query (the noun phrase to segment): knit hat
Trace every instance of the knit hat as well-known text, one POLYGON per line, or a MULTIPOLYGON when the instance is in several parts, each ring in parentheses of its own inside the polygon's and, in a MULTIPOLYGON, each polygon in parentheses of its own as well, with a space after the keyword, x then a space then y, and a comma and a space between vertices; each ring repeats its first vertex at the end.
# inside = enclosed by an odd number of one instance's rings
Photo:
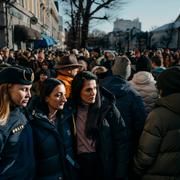
POLYGON ((19 66, 9 66, 11 67, 7 67, 0 71, 0 84, 8 83, 17 84, 29 85, 32 84, 32 83, 34 79, 34 74, 32 70, 32 69, 19 66))
POLYGON ((116 56, 114 66, 113 64, 112 69, 113 75, 119 75, 125 79, 128 79, 131 73, 131 71, 130 60, 125 56, 116 56))
POLYGON ((161 90, 162 90, 162 92, 164 96, 169 95, 173 93, 180 93, 180 66, 173 66, 175 67, 171 67, 165 70, 161 73, 160 74, 158 77, 157 82, 156 84, 158 89, 161 90))
POLYGON ((137 60, 136 65, 136 72, 142 71, 146 71, 151 72, 152 67, 151 62, 151 60, 147 57, 143 55, 144 56, 142 56, 137 60))

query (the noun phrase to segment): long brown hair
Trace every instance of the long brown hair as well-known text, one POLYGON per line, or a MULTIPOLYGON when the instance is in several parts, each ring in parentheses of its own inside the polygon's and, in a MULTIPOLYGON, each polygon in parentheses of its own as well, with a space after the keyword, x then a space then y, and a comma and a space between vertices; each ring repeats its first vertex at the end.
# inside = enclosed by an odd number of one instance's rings
POLYGON ((7 122, 8 117, 10 113, 10 101, 11 103, 10 97, 8 91, 9 85, 7 84, 1 84, 0 87, 0 125, 5 125, 7 122))

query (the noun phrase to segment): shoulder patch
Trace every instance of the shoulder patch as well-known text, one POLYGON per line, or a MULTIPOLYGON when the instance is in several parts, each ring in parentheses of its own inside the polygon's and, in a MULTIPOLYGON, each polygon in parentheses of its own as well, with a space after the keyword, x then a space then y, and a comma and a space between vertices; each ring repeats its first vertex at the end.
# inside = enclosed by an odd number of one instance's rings
POLYGON ((13 128, 12 131, 13 134, 17 133, 23 129, 24 129, 24 125, 23 124, 19 124, 19 125, 13 128))

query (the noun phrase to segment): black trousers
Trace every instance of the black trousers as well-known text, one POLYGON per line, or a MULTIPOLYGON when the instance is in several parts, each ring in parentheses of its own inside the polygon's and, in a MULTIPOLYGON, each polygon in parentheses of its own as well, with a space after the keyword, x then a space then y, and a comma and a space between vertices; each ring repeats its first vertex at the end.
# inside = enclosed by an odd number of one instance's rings
POLYGON ((82 153, 77 156, 77 162, 78 162, 80 167, 79 169, 79 173, 78 173, 80 177, 80 180, 103 180, 102 171, 102 166, 100 162, 100 160, 96 153, 82 153))

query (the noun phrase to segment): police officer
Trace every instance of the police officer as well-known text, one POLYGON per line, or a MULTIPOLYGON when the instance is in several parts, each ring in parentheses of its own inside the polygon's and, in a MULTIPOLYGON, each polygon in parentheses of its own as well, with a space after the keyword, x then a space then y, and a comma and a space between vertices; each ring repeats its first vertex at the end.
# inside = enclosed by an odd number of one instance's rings
POLYGON ((29 100, 31 96, 30 91, 31 86, 34 77, 31 69, 27 68, 22 69, 21 67, 17 66, 13 67, 7 67, 0 71, 0 179, 2 180, 6 179, 23 180, 29 180, 33 179, 34 173, 34 160, 33 147, 32 130, 25 116, 23 111, 24 107, 26 107, 29 100))

